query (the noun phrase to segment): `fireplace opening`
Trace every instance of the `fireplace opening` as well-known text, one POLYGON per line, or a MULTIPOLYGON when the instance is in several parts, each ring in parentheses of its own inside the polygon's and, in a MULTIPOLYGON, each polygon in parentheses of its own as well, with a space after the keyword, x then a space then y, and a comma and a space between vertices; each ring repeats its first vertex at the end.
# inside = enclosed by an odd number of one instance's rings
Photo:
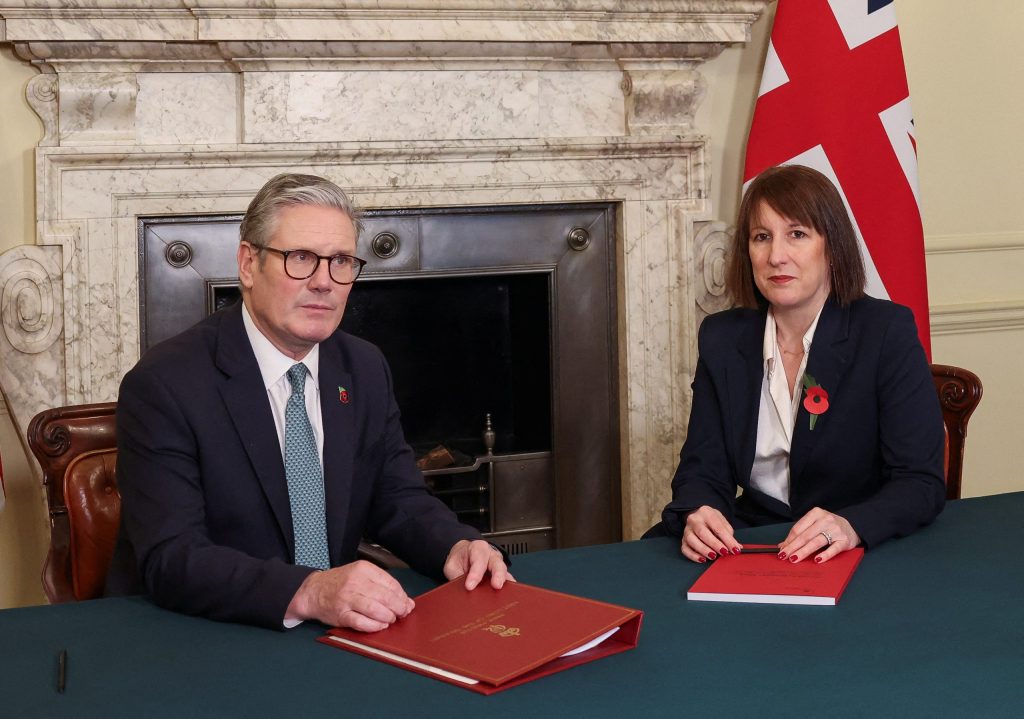
POLYGON ((431 491, 454 510, 461 520, 488 534, 525 528, 550 534, 554 522, 552 496, 550 354, 550 273, 527 273, 363 281, 352 290, 341 328, 378 345, 390 363, 405 436, 415 451, 431 491), (520 500, 503 491, 503 499, 495 503, 496 494, 512 481, 518 485, 520 500), (507 469, 517 469, 517 477, 506 480, 507 469), (536 485, 523 496, 525 482, 536 485))
POLYGON ((378 346, 390 364, 407 442, 422 456, 439 444, 473 455, 484 454, 483 434, 486 416, 490 414, 495 435, 494 452, 546 451, 551 449, 549 279, 543 273, 373 281, 357 284, 350 297, 341 328, 378 346))

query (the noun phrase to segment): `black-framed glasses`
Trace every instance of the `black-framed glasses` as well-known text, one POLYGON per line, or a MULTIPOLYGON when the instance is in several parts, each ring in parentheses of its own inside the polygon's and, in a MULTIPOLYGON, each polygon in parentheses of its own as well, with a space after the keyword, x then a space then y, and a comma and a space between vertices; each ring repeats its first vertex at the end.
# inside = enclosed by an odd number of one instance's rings
POLYGON ((321 261, 327 260, 330 278, 336 283, 344 285, 352 284, 357 279, 366 263, 363 259, 348 254, 337 254, 329 256, 322 256, 308 250, 299 249, 289 250, 282 250, 271 247, 257 247, 258 250, 266 250, 281 255, 284 260, 284 268, 287 275, 293 279, 300 280, 309 279, 319 268, 321 261))

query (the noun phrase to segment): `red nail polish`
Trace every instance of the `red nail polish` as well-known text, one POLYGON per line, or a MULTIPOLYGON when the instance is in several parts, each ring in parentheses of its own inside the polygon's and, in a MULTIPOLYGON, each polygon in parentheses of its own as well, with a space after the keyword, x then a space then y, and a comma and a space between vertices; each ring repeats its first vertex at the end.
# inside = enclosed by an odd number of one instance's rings
POLYGON ((706 561, 708 560, 703 557, 699 557, 698 560, 701 564, 708 562, 706 561))
POLYGON ((821 556, 816 556, 814 560, 815 562, 820 564, 823 560, 821 556))
POLYGON ((719 554, 723 556, 724 556, 730 553, 729 552, 727 548, 723 547, 719 550, 719 554))
POLYGON ((793 563, 796 563, 798 560, 799 559, 797 555, 792 555, 791 557, 790 555, 789 561, 793 563))
POLYGON ((780 560, 784 560, 787 558, 787 554, 784 552, 779 552, 778 557, 780 560))
POLYGON ((709 552, 707 556, 708 556, 708 558, 712 560, 716 559, 716 555, 717 556, 714 552, 709 552))
POLYGON ((738 555, 741 553, 741 549, 738 547, 734 547, 732 551, 732 552, 734 555, 738 555))

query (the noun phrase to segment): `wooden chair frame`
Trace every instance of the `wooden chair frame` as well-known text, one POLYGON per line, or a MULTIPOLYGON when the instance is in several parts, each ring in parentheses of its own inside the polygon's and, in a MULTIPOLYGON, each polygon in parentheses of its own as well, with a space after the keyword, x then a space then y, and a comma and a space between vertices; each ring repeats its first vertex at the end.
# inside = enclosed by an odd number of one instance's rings
POLYGON ((931 371, 934 384, 940 401, 946 433, 946 499, 957 499, 961 498, 963 464, 968 422, 981 400, 983 392, 983 387, 979 377, 971 371, 950 365, 932 364, 931 371))

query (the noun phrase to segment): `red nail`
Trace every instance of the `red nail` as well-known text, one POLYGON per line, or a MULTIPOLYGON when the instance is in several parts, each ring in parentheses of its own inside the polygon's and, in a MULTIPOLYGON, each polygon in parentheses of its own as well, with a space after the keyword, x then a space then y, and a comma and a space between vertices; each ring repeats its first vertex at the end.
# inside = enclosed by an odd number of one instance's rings
POLYGON ((798 557, 797 555, 792 555, 789 559, 790 562, 795 563, 797 562, 799 558, 798 557))
POLYGON ((729 552, 727 548, 723 547, 719 550, 719 554, 723 556, 729 554, 729 552))
POLYGON ((785 560, 787 556, 788 555, 784 552, 779 552, 778 557, 781 560, 785 560))
POLYGON ((707 556, 708 556, 708 558, 712 560, 716 559, 716 554, 713 552, 709 552, 707 556))
POLYGON ((738 555, 741 553, 741 549, 738 547, 734 547, 733 550, 732 549, 734 555, 738 555))
POLYGON ((821 563, 823 560, 824 559, 820 556, 816 556, 814 560, 816 564, 817 563, 821 563))
POLYGON ((708 560, 703 557, 699 557, 698 559, 699 563, 706 563, 707 561, 708 560))

